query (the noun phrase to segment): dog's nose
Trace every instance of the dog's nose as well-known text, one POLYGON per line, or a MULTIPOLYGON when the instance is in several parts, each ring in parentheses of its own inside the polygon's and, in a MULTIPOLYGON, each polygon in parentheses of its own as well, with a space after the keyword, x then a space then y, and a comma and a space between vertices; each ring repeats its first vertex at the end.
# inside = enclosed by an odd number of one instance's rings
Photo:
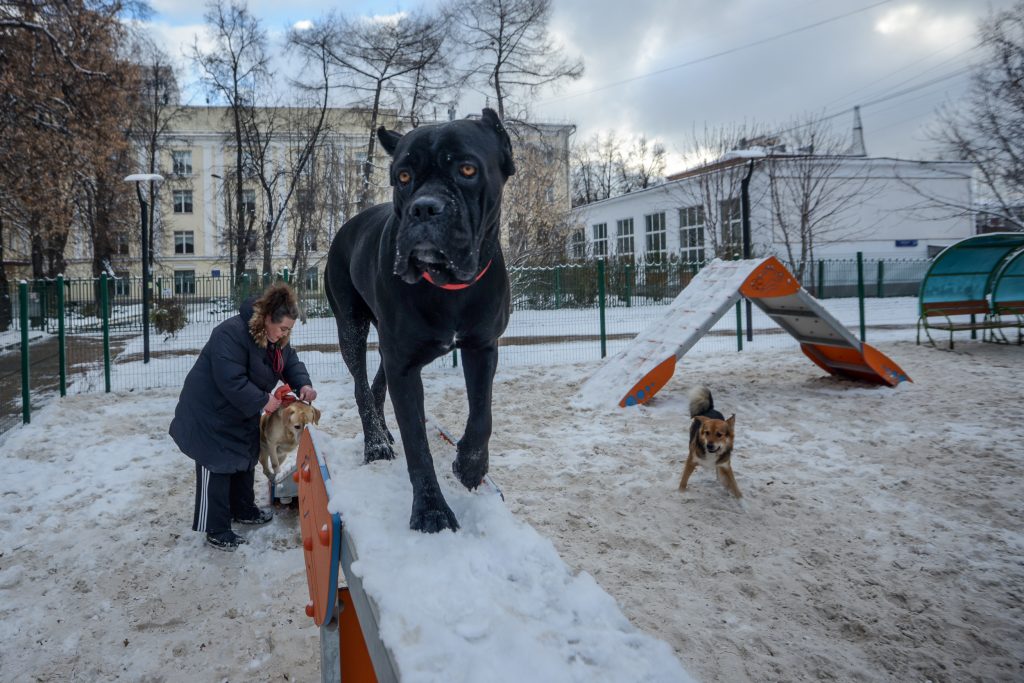
POLYGON ((420 220, 428 219, 444 213, 445 205, 440 199, 429 196, 423 196, 415 199, 412 203, 410 209, 410 214, 414 217, 420 220))

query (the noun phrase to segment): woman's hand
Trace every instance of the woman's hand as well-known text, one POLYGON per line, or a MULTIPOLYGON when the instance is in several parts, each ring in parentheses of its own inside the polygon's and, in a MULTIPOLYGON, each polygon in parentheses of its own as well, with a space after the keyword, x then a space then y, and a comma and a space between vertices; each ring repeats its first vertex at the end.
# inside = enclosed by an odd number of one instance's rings
POLYGON ((268 394, 269 399, 263 410, 266 413, 273 413, 281 405, 281 401, 272 394, 268 394))
POLYGON ((303 401, 311 402, 315 400, 317 396, 317 393, 311 386, 307 385, 300 388, 298 395, 298 398, 303 401))

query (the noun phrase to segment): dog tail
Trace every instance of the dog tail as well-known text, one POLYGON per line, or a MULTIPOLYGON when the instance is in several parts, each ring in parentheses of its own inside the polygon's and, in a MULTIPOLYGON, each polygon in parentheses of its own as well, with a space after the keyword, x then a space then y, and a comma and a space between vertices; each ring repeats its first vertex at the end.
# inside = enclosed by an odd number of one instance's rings
POLYGON ((714 408, 713 398, 711 392, 706 386, 700 385, 692 389, 689 393, 689 410, 691 417, 703 414, 709 410, 714 408))

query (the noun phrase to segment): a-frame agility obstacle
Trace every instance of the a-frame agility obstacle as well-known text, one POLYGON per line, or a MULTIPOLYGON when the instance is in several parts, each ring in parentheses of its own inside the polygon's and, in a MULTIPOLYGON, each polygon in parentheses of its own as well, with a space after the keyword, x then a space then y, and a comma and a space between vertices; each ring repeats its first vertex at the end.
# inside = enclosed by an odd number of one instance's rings
POLYGON ((910 379, 897 364, 873 347, 860 341, 805 290, 777 258, 769 258, 729 261, 716 260, 704 267, 673 301, 664 317, 647 327, 624 349, 610 358, 580 389, 580 396, 604 395, 622 407, 646 403, 667 383, 674 373, 677 361, 742 297, 749 299, 799 342, 801 350, 816 364, 830 373, 868 382, 892 386, 910 379))

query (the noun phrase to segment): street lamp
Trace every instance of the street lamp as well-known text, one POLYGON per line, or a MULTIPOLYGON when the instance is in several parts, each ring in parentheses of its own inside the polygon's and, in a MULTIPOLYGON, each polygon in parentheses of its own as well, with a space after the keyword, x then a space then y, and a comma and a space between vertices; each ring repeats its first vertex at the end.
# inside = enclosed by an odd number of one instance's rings
POLYGON ((148 217, 147 204, 142 189, 142 183, 147 181, 151 183, 163 181, 163 177, 158 174, 132 174, 123 179, 128 182, 135 182, 141 213, 142 268, 143 282, 142 300, 143 314, 144 364, 150 361, 150 315, 151 283, 149 261, 148 217))

